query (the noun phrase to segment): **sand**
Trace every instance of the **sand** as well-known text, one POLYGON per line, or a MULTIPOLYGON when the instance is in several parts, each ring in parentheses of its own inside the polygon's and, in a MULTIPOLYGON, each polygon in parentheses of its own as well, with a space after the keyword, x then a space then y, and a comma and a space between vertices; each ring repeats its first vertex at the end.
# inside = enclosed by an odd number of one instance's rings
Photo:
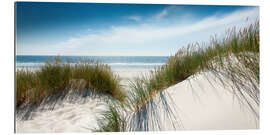
MULTIPOLYGON (((183 126, 177 129, 182 130, 180 129, 188 130, 224 130, 255 129, 259 128, 258 120, 254 116, 246 106, 240 104, 239 100, 232 95, 230 87, 225 87, 217 80, 212 80, 214 78, 210 72, 205 72, 189 78, 186 80, 171 87, 166 90, 171 96, 178 111, 176 112, 181 119, 178 119, 178 122, 182 122, 183 126), (210 81, 209 83, 208 78, 210 81)), ((172 129, 172 127, 168 127, 167 129, 172 129)))
MULTIPOLYGON (((58 102, 53 110, 49 109, 44 109, 40 107, 32 113, 31 118, 27 120, 21 120, 17 115, 16 120, 16 132, 21 133, 46 133, 69 132, 91 132, 97 128, 97 120, 101 115, 105 111, 106 111, 108 106, 102 99, 98 98, 88 97, 90 98, 85 99, 86 101, 78 103, 74 102, 70 102, 69 100, 63 100, 62 102, 58 102)), ((129 70, 115 70, 114 72, 121 77, 121 84, 126 85, 129 79, 133 78, 140 74, 147 72, 147 70, 141 69, 135 70, 134 68, 129 70)), ((35 69, 28 69, 32 71, 35 71, 35 69)))
POLYGON ((56 106, 53 110, 49 109, 39 109, 33 112, 30 119, 26 120, 21 120, 17 118, 16 123, 16 131, 19 133, 46 133, 69 132, 90 132, 97 128, 97 118, 99 118, 103 112, 107 110, 107 104, 101 100, 97 98, 88 98, 84 103, 80 103, 70 102, 69 100, 65 100, 61 102, 58 102, 56 106))
POLYGON ((119 76, 121 81, 120 82, 122 85, 127 86, 129 84, 129 80, 131 80, 137 77, 147 74, 150 69, 149 70, 147 69, 118 69, 114 70, 114 73, 119 76))
MULTIPOLYGON (((205 73, 196 75, 165 90, 167 92, 171 95, 173 100, 176 105, 178 117, 176 121, 181 122, 185 126, 177 129, 180 130, 216 130, 223 129, 221 130, 238 129, 254 129, 258 128, 258 124, 251 113, 248 112, 245 108, 240 106, 237 100, 233 98, 232 94, 228 90, 221 86, 218 82, 212 81, 209 83, 205 76, 211 77, 210 73, 206 72, 205 73)), ((39 109, 35 111, 29 120, 22 120, 16 119, 16 131, 19 133, 24 133, 37 132, 41 133, 48 132, 92 132, 97 126, 97 119, 107 108, 107 104, 98 98, 93 98, 89 97, 85 103, 77 103, 65 101, 57 103, 57 107, 53 110, 39 109)), ((122 78, 121 84, 126 85, 129 79, 131 79, 139 75, 147 72, 147 70, 141 69, 131 69, 127 70, 115 70, 114 72, 122 78)), ((165 130, 174 129, 168 125, 165 130)))

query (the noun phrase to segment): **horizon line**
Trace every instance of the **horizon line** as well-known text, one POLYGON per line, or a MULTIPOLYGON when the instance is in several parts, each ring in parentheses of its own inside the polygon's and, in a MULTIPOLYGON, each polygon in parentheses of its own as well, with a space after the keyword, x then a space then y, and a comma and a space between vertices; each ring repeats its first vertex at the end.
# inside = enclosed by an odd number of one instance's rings
POLYGON ((105 56, 112 57, 117 56, 115 57, 124 56, 137 56, 148 57, 146 56, 155 57, 155 56, 158 57, 158 56, 169 57, 173 55, 35 55, 21 54, 17 54, 14 56, 98 56, 96 57, 101 56, 105 56))

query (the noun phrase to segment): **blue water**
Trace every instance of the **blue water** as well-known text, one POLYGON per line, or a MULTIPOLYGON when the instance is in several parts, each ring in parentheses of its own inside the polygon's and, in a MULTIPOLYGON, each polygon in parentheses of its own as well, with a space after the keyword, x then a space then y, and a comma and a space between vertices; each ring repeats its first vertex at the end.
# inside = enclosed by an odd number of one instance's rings
MULTIPOLYGON (((160 66, 166 62, 168 58, 167 56, 57 56, 62 62, 67 62, 68 59, 71 59, 73 63, 80 61, 90 59, 95 61, 99 61, 104 63, 110 65, 112 69, 127 69, 132 68, 149 69, 154 68, 160 66)), ((56 56, 34 56, 17 55, 16 58, 16 67, 19 68, 38 68, 43 65, 47 61, 53 61, 56 56)))

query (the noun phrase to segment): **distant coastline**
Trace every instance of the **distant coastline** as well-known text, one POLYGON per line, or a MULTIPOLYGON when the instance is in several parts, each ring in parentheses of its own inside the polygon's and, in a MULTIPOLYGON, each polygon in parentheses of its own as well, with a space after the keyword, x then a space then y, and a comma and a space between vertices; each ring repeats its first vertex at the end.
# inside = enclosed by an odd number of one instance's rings
POLYGON ((90 59, 95 61, 99 61, 110 66, 111 66, 112 69, 152 69, 158 67, 162 65, 167 61, 169 57, 167 56, 48 56, 28 55, 16 55, 16 68, 39 68, 39 67, 44 65, 46 61, 53 61, 54 58, 57 57, 63 62, 67 62, 69 60, 73 61, 70 63, 77 62, 78 62, 82 60, 86 60, 90 59))

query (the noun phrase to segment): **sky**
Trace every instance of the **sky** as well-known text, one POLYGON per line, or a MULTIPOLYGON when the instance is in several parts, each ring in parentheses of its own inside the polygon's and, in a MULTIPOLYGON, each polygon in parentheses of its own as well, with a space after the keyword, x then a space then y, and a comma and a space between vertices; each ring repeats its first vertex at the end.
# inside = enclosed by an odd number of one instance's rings
POLYGON ((91 3, 67 3, 29 2, 15 2, 16 13, 15 17, 16 31, 16 55, 49 55, 72 56, 171 56, 181 48, 193 43, 207 43, 211 36, 223 37, 227 29, 234 27, 241 28, 259 19, 259 7, 255 6, 225 6, 203 5, 176 5, 154 4, 113 4, 91 3))

